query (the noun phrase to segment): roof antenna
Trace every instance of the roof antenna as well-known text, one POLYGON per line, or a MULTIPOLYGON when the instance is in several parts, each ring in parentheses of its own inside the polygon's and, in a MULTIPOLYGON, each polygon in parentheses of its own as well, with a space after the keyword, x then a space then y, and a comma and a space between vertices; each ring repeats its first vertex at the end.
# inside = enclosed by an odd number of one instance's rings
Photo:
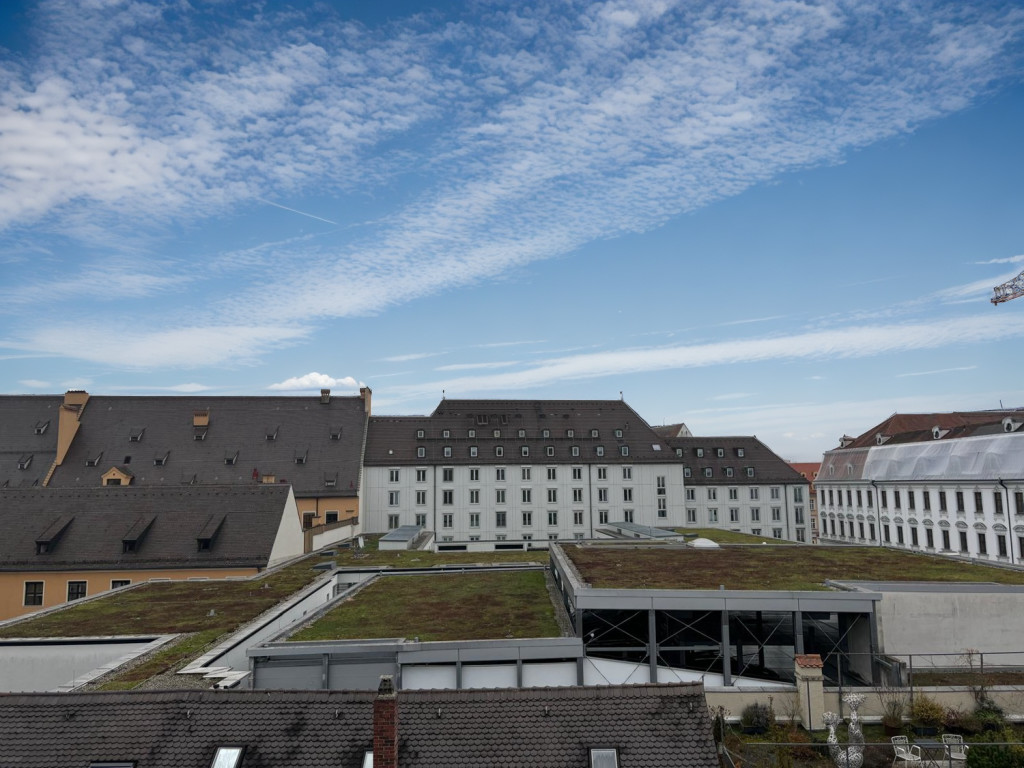
POLYGON ((623 395, 623 391, 620 390, 620 401, 622 401, 624 400, 623 395))
POLYGON ((446 390, 442 389, 442 400, 445 400, 445 391, 446 390))

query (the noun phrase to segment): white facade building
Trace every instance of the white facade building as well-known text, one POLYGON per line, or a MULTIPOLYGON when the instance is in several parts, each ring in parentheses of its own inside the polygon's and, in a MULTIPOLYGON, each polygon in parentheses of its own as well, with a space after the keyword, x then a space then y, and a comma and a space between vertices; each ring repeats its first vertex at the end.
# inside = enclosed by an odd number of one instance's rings
POLYGON ((547 545, 548 541, 594 538, 608 522, 626 522, 659 527, 677 527, 683 524, 683 467, 675 455, 645 421, 622 401, 534 401, 444 400, 429 417, 371 417, 364 466, 362 517, 366 532, 388 531, 402 525, 417 525, 433 531, 439 549, 519 548, 547 545))
POLYGON ((1024 411, 1013 411, 896 415, 857 438, 844 438, 842 447, 826 453, 816 482, 822 540, 875 544, 1017 564, 1024 560, 1024 432, 1019 431, 1024 419, 1024 411))

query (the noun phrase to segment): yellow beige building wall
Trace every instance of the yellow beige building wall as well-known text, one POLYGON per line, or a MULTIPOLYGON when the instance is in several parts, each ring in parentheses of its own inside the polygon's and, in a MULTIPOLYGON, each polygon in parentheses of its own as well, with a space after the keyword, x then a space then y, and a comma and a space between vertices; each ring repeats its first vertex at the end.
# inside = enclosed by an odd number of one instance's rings
POLYGON ((359 511, 359 498, 351 497, 296 498, 296 503, 300 520, 304 528, 327 524, 327 513, 335 511, 338 515, 337 523, 358 517, 359 511))
POLYGON ((224 578, 233 576, 248 577, 260 572, 259 568, 235 568, 228 569, 108 570, 104 571, 18 572, 0 573, 0 620, 8 619, 66 603, 68 595, 69 582, 86 582, 86 597, 111 589, 111 581, 116 580, 127 580, 134 584, 156 579, 184 580, 191 578, 224 578), (43 596, 42 605, 25 605, 26 582, 43 582, 43 596))

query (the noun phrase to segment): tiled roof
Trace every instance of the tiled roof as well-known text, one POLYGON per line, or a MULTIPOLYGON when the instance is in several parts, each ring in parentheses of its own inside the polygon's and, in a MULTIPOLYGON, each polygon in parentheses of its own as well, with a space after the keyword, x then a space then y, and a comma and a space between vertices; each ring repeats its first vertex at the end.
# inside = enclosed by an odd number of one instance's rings
POLYGON ((53 766, 87 767, 94 762, 129 762, 140 768, 210 768, 218 746, 246 745, 242 768, 299 768, 360 768, 365 751, 371 747, 372 693, 308 692, 224 692, 164 692, 15 695, 0 696, 0 742, 3 754, 0 763, 21 768, 49 768, 53 766))
POLYGON ((977 435, 1003 433, 1002 420, 1009 417, 1019 422, 1024 420, 1024 409, 1005 409, 987 411, 911 414, 894 414, 879 424, 854 439, 846 448, 863 448, 877 445, 877 436, 882 435, 884 445, 929 441, 934 439, 932 429, 937 426, 943 433, 940 439, 946 440, 977 435))
POLYGON ((799 655, 795 656, 795 661, 798 666, 802 668, 823 668, 823 662, 819 654, 807 654, 805 655, 799 655))
POLYGON ((679 684, 507 690, 400 692, 398 703, 400 768, 477 768, 481 766, 543 766, 547 768, 588 768, 590 747, 614 747, 619 751, 619 766, 710 768, 718 765, 703 688, 700 684, 679 684))
POLYGON ((285 509, 289 488, 280 486, 153 488, 117 486, 94 489, 62 489, 40 488, 0 491, 0 571, 86 569, 266 567, 284 514, 295 515, 285 509), (223 519, 208 550, 200 551, 196 540, 212 520, 223 519), (37 544, 58 526, 61 530, 46 552, 39 553, 37 544), (125 552, 124 541, 136 541, 133 552, 125 552), (67 526, 54 524, 71 520, 67 526))
POLYGON ((810 481, 801 477, 799 473, 755 437, 748 436, 715 437, 696 436, 684 438, 674 438, 666 440, 674 456, 680 448, 682 452, 681 462, 692 471, 686 481, 686 485, 756 485, 768 483, 809 483, 810 481), (752 478, 747 472, 748 467, 754 470, 752 478), (707 477, 705 471, 711 468, 711 476, 707 477), (727 474, 730 468, 733 475, 727 474))
POLYGON ((59 413, 63 398, 59 396, 0 396, 0 487, 28 487, 42 482, 56 456, 59 413), (19 469, 19 464, 27 455, 33 458, 26 469, 19 469))
MULTIPOLYGON (((29 768, 84 766, 100 761, 134 761, 136 768, 208 768, 218 746, 246 746, 241 768, 361 768, 364 752, 372 747, 372 692, 206 691, 0 696, 0 742, 3 746, 3 764, 29 768)), ((588 768, 590 747, 617 748, 620 766, 718 768, 703 688, 698 684, 452 691, 404 691, 398 692, 399 768, 452 768, 488 766, 543 766, 547 768, 588 768)))
POLYGON ((484 464, 570 462, 638 463, 642 462, 675 463, 675 459, 666 448, 665 443, 634 410, 622 401, 498 400, 443 400, 430 416, 371 417, 364 463, 369 466, 424 464, 484 464), (579 447, 579 456, 572 456, 572 446, 579 447), (424 448, 424 457, 417 456, 417 448, 424 448), (598 445, 605 451, 602 457, 597 456, 598 445), (504 453, 498 457, 495 448, 500 446, 504 453), (523 446, 528 447, 528 457, 522 455, 523 446), (445 447, 451 448, 451 456, 445 456, 445 447), (477 448, 477 456, 470 455, 472 447, 477 448), (628 454, 623 456, 622 446, 627 446, 628 454))
POLYGON ((273 475, 278 482, 291 484, 298 497, 355 495, 358 490, 360 460, 366 417, 362 398, 332 396, 327 404, 318 397, 124 397, 92 396, 82 411, 81 426, 62 465, 56 470, 50 483, 51 487, 100 487, 102 474, 112 466, 127 465, 135 475, 133 485, 181 487, 182 483, 252 485, 254 476, 273 475), (192 419, 196 411, 209 411, 209 424, 198 441, 192 419), (334 480, 334 486, 324 485, 327 477, 334 480), (237 455, 233 464, 226 460, 237 455))

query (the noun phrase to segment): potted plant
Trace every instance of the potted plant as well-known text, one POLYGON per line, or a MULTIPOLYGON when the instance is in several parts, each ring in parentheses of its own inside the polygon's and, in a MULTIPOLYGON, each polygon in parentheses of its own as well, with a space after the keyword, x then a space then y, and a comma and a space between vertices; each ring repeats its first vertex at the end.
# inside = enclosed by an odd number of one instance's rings
POLYGON ((881 721, 884 728, 885 735, 889 737, 900 734, 903 728, 903 719, 905 711, 905 702, 901 696, 891 695, 883 699, 883 707, 881 721))
POLYGON ((741 713, 740 724, 744 734, 765 734, 774 724, 774 713, 771 706, 757 702, 746 705, 741 713))
POLYGON ((919 694, 913 698, 910 713, 911 722, 915 734, 919 736, 935 736, 938 732, 938 728, 942 724, 945 713, 944 708, 935 700, 924 694, 919 694))

